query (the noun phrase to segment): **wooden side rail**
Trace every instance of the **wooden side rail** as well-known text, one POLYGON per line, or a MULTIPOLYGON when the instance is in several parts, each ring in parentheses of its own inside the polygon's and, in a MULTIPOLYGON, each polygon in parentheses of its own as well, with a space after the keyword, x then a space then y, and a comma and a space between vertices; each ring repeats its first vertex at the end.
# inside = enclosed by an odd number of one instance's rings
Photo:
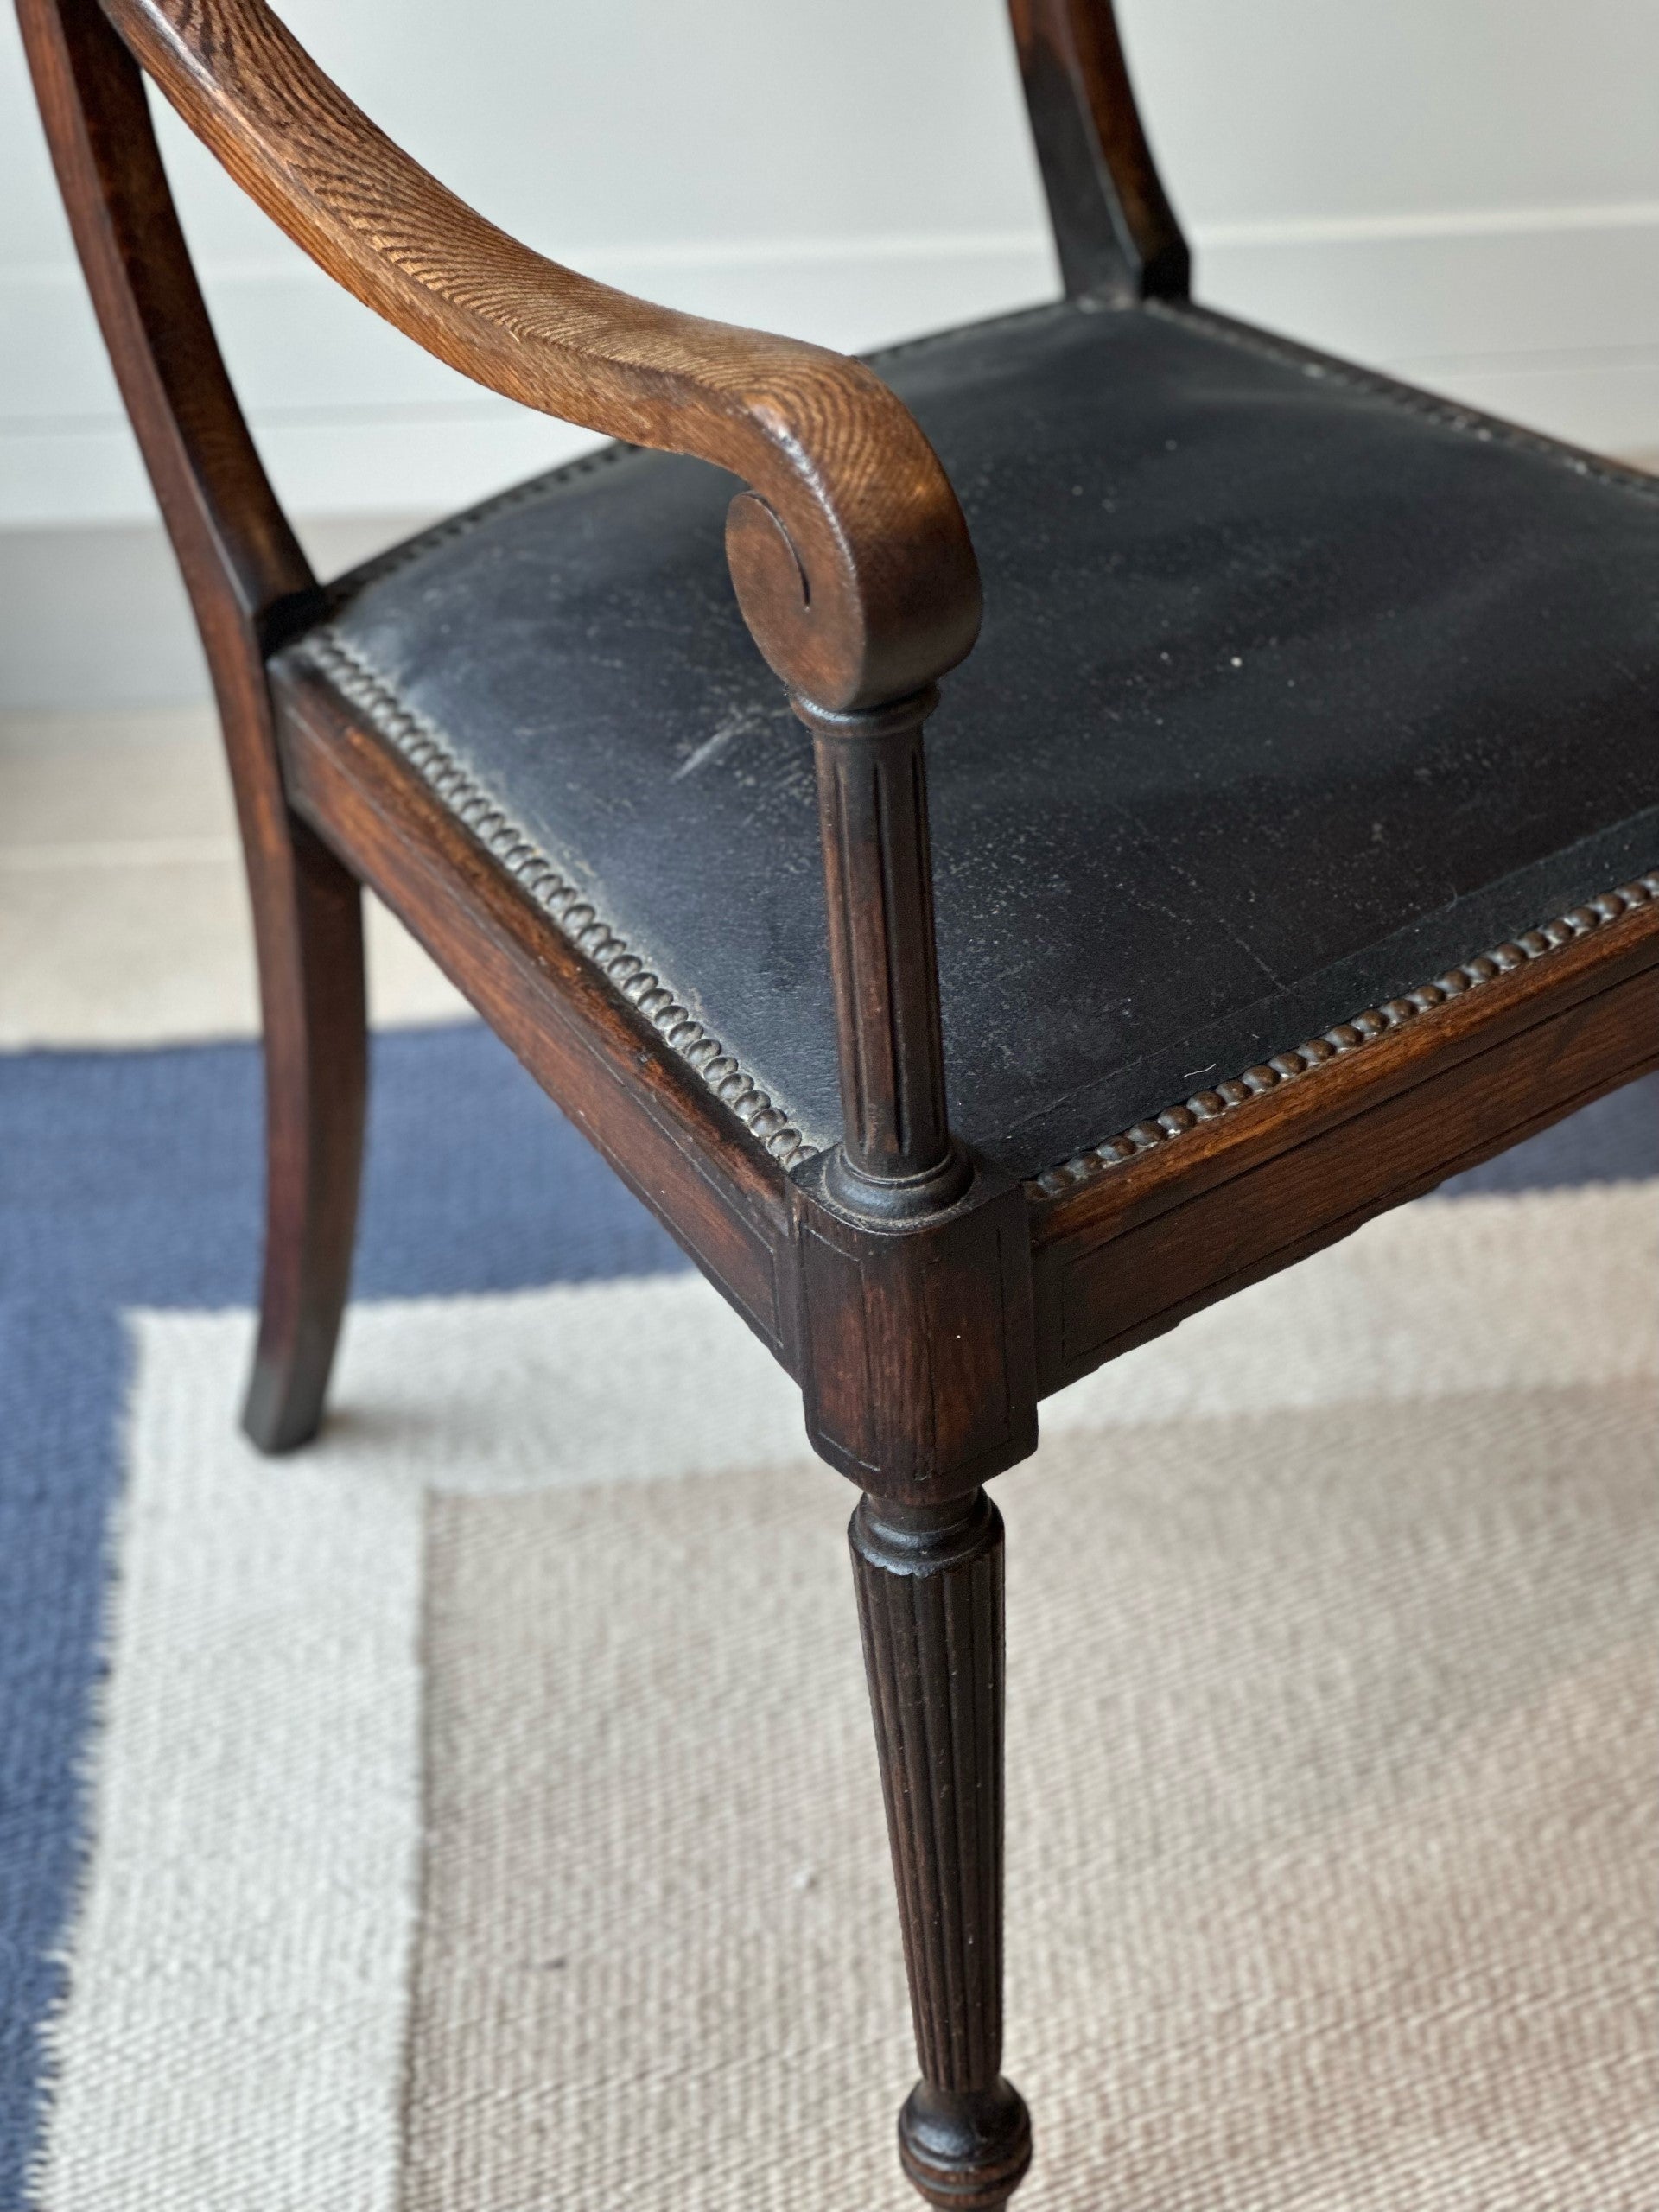
POLYGON ((1134 94, 1111 0, 1008 0, 1027 95, 1067 296, 1185 298, 1190 285, 1190 253, 1159 175, 1134 94))
POLYGON ((143 69, 244 189, 322 267, 367 305, 465 375, 526 405, 631 442, 694 454, 731 470, 752 488, 734 503, 728 541, 738 598, 761 651, 792 690, 832 711, 876 705, 918 690, 963 658, 976 636, 980 603, 976 566, 964 520, 944 471, 907 410, 866 367, 822 348, 659 308, 578 275, 531 251, 480 216, 396 146, 332 83, 261 0, 104 0, 105 13, 143 69))

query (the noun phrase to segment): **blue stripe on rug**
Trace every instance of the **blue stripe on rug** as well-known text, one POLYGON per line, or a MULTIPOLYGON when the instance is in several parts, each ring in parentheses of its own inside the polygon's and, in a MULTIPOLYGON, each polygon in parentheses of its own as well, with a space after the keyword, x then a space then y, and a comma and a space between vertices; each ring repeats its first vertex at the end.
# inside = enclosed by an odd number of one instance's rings
MULTIPOLYGON (((258 1266, 261 1120, 258 1050, 238 1044, 139 1052, 0 1055, 0 2209, 19 2212, 42 2106, 41 2029, 60 1998, 63 1974, 55 1955, 73 1910, 85 1842, 80 1764, 99 1681, 107 1526, 121 1480, 119 1429, 128 1365, 120 1312, 128 1307, 250 1305, 258 1266)), ((370 1299, 496 1290, 680 1270, 684 1256, 487 1031, 472 1025, 376 1038, 363 1224, 353 1289, 370 1299)))
MULTIPOLYGON (((62 1986, 54 1958, 72 1910, 84 1840, 79 1768, 99 1682, 106 1532, 121 1474, 118 1433, 127 1368, 120 1311, 131 1306, 247 1306, 257 1281, 260 1173, 257 1048, 238 1044, 130 1052, 33 1053, 0 1058, 0 2209, 21 2208, 42 2099, 40 2031, 62 1986)), ((485 1029, 471 1025, 376 1039, 365 1200, 353 1290, 364 1298, 453 1294, 652 1274, 685 1268, 682 1254, 485 1029)), ((1649 1078, 1444 1188, 1446 1197, 1659 1177, 1659 1078, 1649 1078)))
MULTIPOLYGON (((0 1200, 7 1226, 0 1262, 0 1294, 67 1297, 123 1306, 208 1307, 252 1302, 258 1268, 261 1121, 258 1052, 250 1043, 135 1052, 34 1053, 0 1058, 0 1200)), ((364 1211, 353 1291, 373 1298, 498 1290, 677 1270, 690 1262, 489 1032, 474 1024, 437 1031, 393 1033, 374 1039, 364 1211)))
POLYGON ((81 1755, 100 1675, 106 1534, 120 1477, 116 1425, 127 1373, 127 1351, 118 1317, 108 1308, 0 1299, 0 2206, 20 2205, 41 2099, 40 2029, 60 2000, 65 1975, 57 1954, 79 1883, 83 1849, 81 1755))

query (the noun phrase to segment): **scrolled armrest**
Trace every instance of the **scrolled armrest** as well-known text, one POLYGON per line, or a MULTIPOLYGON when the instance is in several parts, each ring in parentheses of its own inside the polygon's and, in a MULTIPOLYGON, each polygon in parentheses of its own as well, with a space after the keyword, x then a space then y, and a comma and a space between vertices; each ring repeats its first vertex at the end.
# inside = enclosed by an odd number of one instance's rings
POLYGON ((864 707, 918 690, 963 658, 975 642, 981 606, 976 564, 961 509, 937 455, 904 405, 861 364, 814 346, 664 309, 582 276, 527 248, 475 213, 395 145, 314 63, 263 0, 100 0, 106 16, 147 73, 243 188, 331 276, 428 350, 485 386, 537 410, 629 442, 696 455, 732 471, 749 486, 731 506, 727 543, 738 601, 762 652, 792 691, 831 710, 864 707))

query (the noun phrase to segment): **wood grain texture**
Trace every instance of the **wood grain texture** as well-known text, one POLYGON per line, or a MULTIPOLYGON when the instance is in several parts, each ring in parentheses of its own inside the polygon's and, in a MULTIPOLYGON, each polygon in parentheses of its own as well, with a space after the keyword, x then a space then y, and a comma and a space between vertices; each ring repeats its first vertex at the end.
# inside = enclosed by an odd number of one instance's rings
POLYGON ((1009 0, 1027 102, 1067 296, 1118 299, 1185 297, 1190 286, 1190 252, 1158 173, 1129 76, 1111 0, 1009 0))
POLYGON ((1031 2132, 1023 2101, 1001 2075, 1002 1991, 1004 1612, 1001 1517, 982 1490, 945 1507, 907 1509, 866 1498, 854 1512, 849 1537, 922 2080, 900 2115, 900 2147, 906 2174, 930 2204, 995 2211, 1007 2202, 1030 2164, 1031 2132))
POLYGON ((824 1459, 865 1489, 921 1500, 960 1494, 1029 1454, 1037 1442, 1028 1211, 1020 1186, 982 1163, 956 1203, 906 1224, 877 1226, 848 1213, 822 1187, 832 1155, 818 1154, 786 1175, 763 1138, 744 1125, 369 721, 317 673, 283 662, 275 678, 283 753, 296 808, 409 927, 546 1090, 804 1385, 808 1438, 824 1459))
POLYGON ((1647 901, 1617 918, 1289 1081, 1065 1194, 1033 1200, 1032 1218, 1040 1387, 1045 1394, 1170 1327, 1189 1314, 1289 1264, 1659 1065, 1659 901, 1647 901))
POLYGON ((315 605, 315 581, 262 470, 223 366, 168 188, 138 71, 92 0, 21 0, 20 18, 43 121, 84 270, 113 364, 181 570, 206 650, 226 745, 251 895, 264 1033, 267 1138, 266 1236, 259 1348, 246 1416, 251 1434, 266 1449, 286 1449, 312 1434, 318 1421, 348 1278, 356 1211, 365 1082, 360 903, 355 884, 287 810, 264 672, 264 650, 315 605))
POLYGON ((523 245, 468 207, 400 150, 325 76, 261 0, 105 0, 109 18, 167 97, 247 193, 316 261, 367 305, 465 375, 520 403, 625 441, 697 455, 732 471, 753 489, 734 506, 730 546, 734 582, 761 650, 791 688, 833 710, 874 703, 917 690, 962 658, 976 636, 980 601, 976 567, 962 512, 938 459, 906 410, 868 369, 824 349, 669 311, 588 279, 523 245))

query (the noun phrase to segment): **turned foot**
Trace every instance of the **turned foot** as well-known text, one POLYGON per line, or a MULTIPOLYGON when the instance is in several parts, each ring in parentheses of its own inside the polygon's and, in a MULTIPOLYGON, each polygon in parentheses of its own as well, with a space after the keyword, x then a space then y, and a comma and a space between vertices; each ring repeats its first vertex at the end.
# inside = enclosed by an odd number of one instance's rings
POLYGON ((900 2112, 899 2125, 899 2155, 906 2176, 930 2204, 959 2212, 1000 2212, 1027 2171, 1032 2154, 1030 2119, 1023 2100, 1011 2084, 1000 2078, 990 2091, 953 2093, 918 2082, 900 2112))

